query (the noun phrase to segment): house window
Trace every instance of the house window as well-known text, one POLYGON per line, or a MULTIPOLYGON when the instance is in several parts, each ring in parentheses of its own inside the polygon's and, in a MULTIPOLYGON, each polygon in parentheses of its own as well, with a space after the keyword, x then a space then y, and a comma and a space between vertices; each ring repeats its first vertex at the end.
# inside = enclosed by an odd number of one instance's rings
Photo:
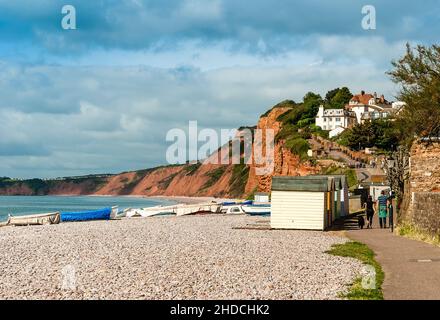
POLYGON ((327 118, 324 118, 323 121, 326 122, 327 120, 327 118))
POLYGON ((336 118, 336 122, 340 122, 341 120, 341 118, 336 118))

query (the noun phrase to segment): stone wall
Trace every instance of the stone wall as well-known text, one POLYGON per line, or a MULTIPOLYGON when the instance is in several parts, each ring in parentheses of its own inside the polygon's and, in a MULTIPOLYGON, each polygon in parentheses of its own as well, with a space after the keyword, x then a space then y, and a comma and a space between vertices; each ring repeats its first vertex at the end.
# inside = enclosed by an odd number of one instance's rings
POLYGON ((400 217, 404 222, 410 223, 416 227, 432 235, 440 235, 440 142, 427 143, 416 140, 410 151, 410 175, 408 183, 405 186, 405 194, 402 205, 402 213, 400 217))
POLYGON ((440 143, 437 142, 429 144, 421 142, 415 142, 411 148, 410 173, 410 184, 412 192, 440 192, 440 143))
POLYGON ((413 194, 411 223, 426 232, 432 235, 440 235, 440 192, 416 192, 413 194))

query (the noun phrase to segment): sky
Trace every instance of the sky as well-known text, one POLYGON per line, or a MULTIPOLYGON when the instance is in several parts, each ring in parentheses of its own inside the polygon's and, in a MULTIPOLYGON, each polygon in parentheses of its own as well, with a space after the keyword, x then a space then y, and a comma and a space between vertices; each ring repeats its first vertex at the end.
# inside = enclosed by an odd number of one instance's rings
POLYGON ((99 0, 92 1, 27 0, 0 0, 0 176, 19 178, 48 178, 96 173, 114 173, 166 164, 166 151, 170 144, 165 138, 168 131, 174 128, 188 128, 188 121, 197 121, 199 128, 230 129, 256 124, 260 115, 276 103, 286 99, 300 101, 309 90, 323 95, 334 87, 347 86, 354 94, 362 91, 382 93, 390 100, 394 101, 399 89, 385 73, 392 69, 391 62, 404 54, 406 43, 431 45, 437 42, 440 31, 440 7, 437 0, 412 1, 367 0, 321 0, 256 0, 250 1, 222 0, 99 0), (76 29, 62 29, 63 6, 69 4, 76 9, 76 29), (372 4, 376 11, 376 29, 364 29, 362 7, 372 4))

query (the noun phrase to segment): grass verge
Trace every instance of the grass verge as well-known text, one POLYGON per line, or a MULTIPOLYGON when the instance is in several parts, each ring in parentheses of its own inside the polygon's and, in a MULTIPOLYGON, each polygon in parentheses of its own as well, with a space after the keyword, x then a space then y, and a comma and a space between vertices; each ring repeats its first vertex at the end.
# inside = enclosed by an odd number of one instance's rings
POLYGON ((376 289, 364 289, 362 285, 362 277, 356 278, 354 282, 351 286, 349 292, 340 296, 350 300, 383 300, 382 286, 384 279, 384 273, 379 263, 374 258, 375 254, 368 246, 359 242, 354 242, 350 241, 343 244, 339 244, 333 245, 331 249, 325 253, 337 256, 347 257, 351 257, 359 260, 366 265, 370 265, 374 267, 376 272, 376 289))
POLYGON ((412 224, 406 222, 402 222, 396 227, 395 231, 398 235, 409 238, 415 240, 424 242, 438 246, 440 246, 440 235, 432 235, 425 231, 419 228, 412 224))

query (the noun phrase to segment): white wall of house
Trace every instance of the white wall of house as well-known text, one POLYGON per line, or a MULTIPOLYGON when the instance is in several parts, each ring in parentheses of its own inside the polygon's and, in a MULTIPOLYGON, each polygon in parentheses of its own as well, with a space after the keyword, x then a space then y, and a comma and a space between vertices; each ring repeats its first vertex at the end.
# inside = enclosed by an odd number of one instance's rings
POLYGON ((374 109, 369 107, 368 105, 360 104, 358 105, 353 105, 352 104, 351 109, 356 115, 356 117, 357 123, 361 123, 362 117, 362 115, 366 112, 374 111, 374 109))
POLYGON ((324 106, 320 106, 318 113, 315 119, 315 124, 320 127, 324 130, 330 131, 340 127, 347 128, 351 127, 351 126, 355 125, 356 121, 354 117, 347 115, 347 111, 343 109, 330 109, 324 110, 324 106))

